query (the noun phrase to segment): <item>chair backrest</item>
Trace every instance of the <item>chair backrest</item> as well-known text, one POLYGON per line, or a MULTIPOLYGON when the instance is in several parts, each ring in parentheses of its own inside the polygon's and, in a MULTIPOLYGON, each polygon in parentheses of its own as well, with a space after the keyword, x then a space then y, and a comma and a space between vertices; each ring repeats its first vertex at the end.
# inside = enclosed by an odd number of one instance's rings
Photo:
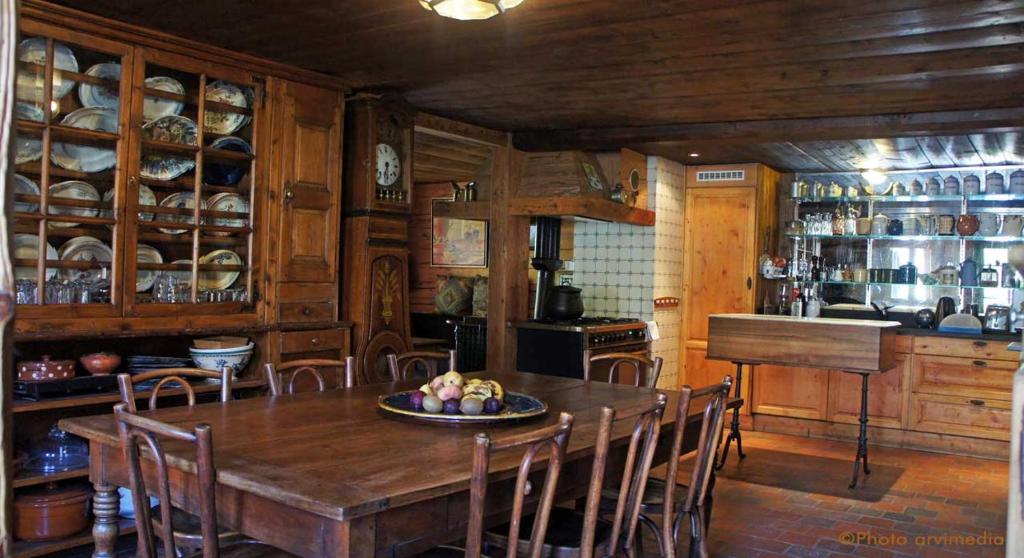
POLYGON ((526 447, 517 473, 508 541, 508 558, 516 558, 520 527, 526 497, 532 488, 527 478, 537 454, 546 450, 548 460, 544 484, 536 509, 527 558, 540 558, 558 480, 572 428, 573 416, 563 412, 557 424, 496 440, 484 433, 475 435, 470 496, 470 515, 468 525, 465 558, 480 558, 481 552, 486 495, 491 452, 526 447))
POLYGON ((171 386, 182 389, 187 398, 189 407, 196 404, 194 388, 188 383, 187 378, 199 378, 219 380, 221 385, 220 398, 222 402, 230 401, 232 396, 232 368, 225 366, 220 372, 197 368, 177 368, 157 369, 133 375, 127 374, 118 374, 118 382, 122 401, 126 404, 129 411, 133 413, 137 411, 135 400, 135 385, 147 381, 159 379, 152 389, 149 399, 149 409, 156 409, 160 390, 167 386, 171 386))
POLYGON ((127 403, 122 402, 116 405, 114 410, 123 450, 126 455, 134 508, 140 558, 157 558, 157 544, 154 538, 154 529, 160 529, 159 537, 163 546, 163 556, 176 556, 174 544, 168 463, 161 439, 185 442, 195 445, 198 487, 199 515, 201 522, 203 558, 217 558, 219 554, 217 535, 215 492, 215 473, 212 449, 212 431, 208 424, 199 424, 191 431, 137 415, 130 410, 127 403), (156 527, 151 519, 151 511, 142 466, 140 447, 146 448, 153 462, 156 482, 156 496, 159 500, 161 516, 156 527))
POLYGON ((596 355, 592 355, 591 351, 587 349, 584 353, 584 381, 592 381, 591 375, 595 364, 604 363, 610 363, 606 382, 615 383, 622 365, 627 365, 635 371, 634 387, 641 387, 641 377, 644 377, 643 386, 649 388, 655 388, 661 372, 663 361, 661 357, 650 358, 632 353, 619 352, 596 355))
POLYGON ((344 388, 350 388, 355 386, 355 358, 350 356, 343 361, 326 359, 307 359, 285 362, 276 367, 271 363, 265 364, 265 372, 271 395, 275 396, 295 393, 296 380, 306 375, 310 376, 316 383, 317 387, 316 391, 322 392, 329 389, 321 368, 332 368, 338 370, 337 386, 344 388))
POLYGON ((612 522, 612 532, 607 556, 619 556, 620 545, 627 555, 633 554, 630 550, 634 542, 643 495, 657 446, 662 416, 668 396, 659 393, 655 402, 618 410, 608 407, 602 407, 591 477, 584 516, 584 527, 581 546, 580 558, 593 558, 596 526, 598 519, 612 431, 615 422, 634 419, 626 460, 618 492, 619 496, 612 522))
POLYGON ((418 365, 422 365, 427 374, 427 378, 432 378, 438 375, 441 363, 447 362, 447 371, 456 369, 456 353, 453 349, 446 352, 416 351, 399 354, 388 354, 387 359, 389 370, 393 381, 411 379, 418 365))
POLYGON ((733 380, 728 374, 720 384, 711 385, 695 390, 685 385, 681 390, 670 456, 667 469, 663 521, 662 527, 663 533, 670 535, 664 540, 671 551, 669 555, 674 555, 674 541, 672 537, 674 515, 680 511, 691 511, 703 506, 711 473, 715 462, 725 420, 725 413, 733 380), (674 492, 677 486, 676 479, 691 400, 697 400, 707 397, 702 416, 702 421, 687 496, 681 505, 682 510, 674 510, 674 492))

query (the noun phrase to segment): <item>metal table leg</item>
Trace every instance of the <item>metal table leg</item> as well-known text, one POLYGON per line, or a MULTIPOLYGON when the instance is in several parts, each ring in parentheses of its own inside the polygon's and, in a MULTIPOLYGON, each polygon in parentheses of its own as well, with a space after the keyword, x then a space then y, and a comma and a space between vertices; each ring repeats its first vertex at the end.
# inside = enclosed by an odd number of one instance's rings
POLYGON ((859 420, 860 426, 857 451, 853 468, 853 473, 852 480, 849 486, 851 490, 857 485, 861 464, 865 475, 869 475, 867 442, 868 406, 868 384, 869 374, 861 372, 862 380, 861 407, 859 420))
MULTIPOLYGON (((731 443, 735 438, 737 449, 737 453, 740 460, 744 459, 746 456, 742 448, 742 441, 740 427, 740 410, 742 405, 735 407, 730 428, 719 463, 714 468, 719 471, 724 465, 726 461, 731 443)), ((743 363, 735 362, 737 368, 736 373, 734 397, 739 398, 741 393, 743 363)), ((749 365, 752 375, 754 364, 749 365)))

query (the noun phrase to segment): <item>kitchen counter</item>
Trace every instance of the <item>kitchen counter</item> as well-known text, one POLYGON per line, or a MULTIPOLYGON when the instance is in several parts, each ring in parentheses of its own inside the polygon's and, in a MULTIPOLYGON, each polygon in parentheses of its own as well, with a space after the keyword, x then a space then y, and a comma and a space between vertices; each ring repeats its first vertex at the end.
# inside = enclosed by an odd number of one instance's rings
POLYGON ((1004 341, 1009 342, 1021 340, 1021 333, 993 333, 971 334, 941 332, 935 329, 927 328, 905 327, 901 327, 897 328, 897 335, 919 336, 942 337, 960 339, 982 340, 989 341, 1004 341))

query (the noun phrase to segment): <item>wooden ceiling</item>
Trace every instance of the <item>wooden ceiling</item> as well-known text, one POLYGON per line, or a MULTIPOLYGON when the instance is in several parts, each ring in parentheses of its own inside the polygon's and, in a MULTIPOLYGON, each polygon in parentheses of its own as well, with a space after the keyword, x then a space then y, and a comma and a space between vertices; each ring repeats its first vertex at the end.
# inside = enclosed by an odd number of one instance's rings
MULTIPOLYGON (((358 89, 398 91, 420 109, 497 129, 518 132, 515 144, 528 149, 559 147, 609 148, 640 144, 677 156, 692 146, 720 136, 726 125, 771 122, 774 133, 718 145, 724 159, 782 150, 788 165, 813 166, 823 159, 799 141, 971 133, 1024 130, 1024 116, 1019 109, 1024 106, 1024 3, 1020 0, 732 0, 528 0, 505 15, 481 22, 450 21, 423 10, 416 0, 308 0, 301 2, 142 0, 57 0, 57 3, 341 77, 358 89), (871 133, 835 132, 830 119, 854 119, 885 114, 894 130, 873 129, 871 133), (928 130, 908 129, 906 115, 931 114, 928 130), (796 137, 802 129, 822 136, 796 137), (971 116, 979 110, 990 116, 988 120, 971 116)), ((907 147, 920 161, 946 150, 907 147)), ((968 143, 978 148, 972 138, 951 140, 954 151, 968 143)), ((893 140, 902 151, 908 142, 893 140)))

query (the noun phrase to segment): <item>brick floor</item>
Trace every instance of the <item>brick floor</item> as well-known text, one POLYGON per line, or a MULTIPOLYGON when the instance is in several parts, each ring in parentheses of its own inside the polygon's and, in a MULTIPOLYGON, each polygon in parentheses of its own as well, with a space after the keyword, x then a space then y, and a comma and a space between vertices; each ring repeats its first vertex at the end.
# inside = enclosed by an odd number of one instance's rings
MULTIPOLYGON (((800 437, 744 431, 743 438, 747 458, 739 463, 732 448, 725 468, 719 473, 709 538, 711 554, 716 557, 798 557, 835 558, 852 556, 888 558, 923 557, 1004 557, 1001 539, 1005 534, 1008 466, 1006 462, 873 446, 868 450, 872 474, 855 490, 847 490, 856 444, 800 437), (984 544, 972 544, 971 535, 984 544)), ((683 470, 679 480, 688 482, 689 470, 683 470)))

